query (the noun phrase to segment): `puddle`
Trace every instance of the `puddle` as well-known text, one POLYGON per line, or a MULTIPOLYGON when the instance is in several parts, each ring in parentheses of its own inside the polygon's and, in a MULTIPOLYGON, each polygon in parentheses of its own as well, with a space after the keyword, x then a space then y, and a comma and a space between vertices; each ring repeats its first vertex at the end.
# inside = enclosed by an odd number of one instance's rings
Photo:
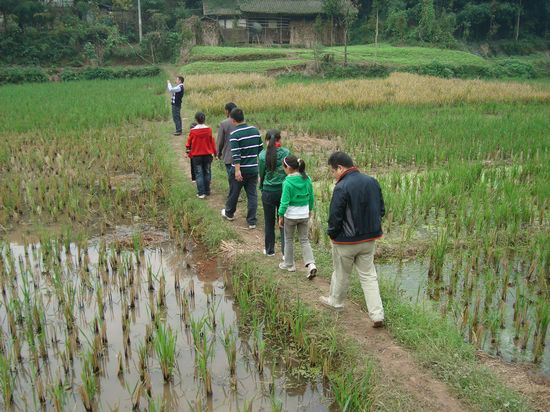
MULTIPOLYGON (((535 306, 532 301, 527 307, 527 318, 529 322, 527 343, 524 344, 525 329, 523 327, 520 338, 515 340, 514 309, 516 302, 516 286, 510 286, 506 293, 506 300, 503 305, 503 329, 499 326, 497 330, 498 338, 494 341, 489 325, 500 302, 500 297, 494 298, 491 307, 491 314, 487 316, 482 315, 480 323, 485 323, 486 325, 481 334, 481 338, 474 335, 471 325, 464 328, 465 340, 477 343, 478 347, 489 354, 500 356, 507 362, 533 362, 534 340, 536 312, 535 306)), ((464 309, 463 302, 464 291, 460 287, 464 277, 459 277, 457 282, 459 286, 451 299, 447 293, 452 269, 447 264, 444 268, 443 281, 444 287, 440 294, 440 299, 436 301, 429 298, 430 293, 428 279, 428 262, 413 261, 400 264, 377 264, 377 270, 380 277, 394 282, 412 302, 429 301, 441 310, 446 310, 447 316, 454 320, 457 324, 462 325, 464 309)), ((546 335, 545 346, 539 366, 540 372, 550 375, 550 329, 546 335)), ((474 289, 470 302, 469 316, 471 317, 475 306, 476 290, 482 286, 478 284, 474 289)), ((510 279, 514 280, 518 277, 522 278, 526 275, 516 270, 511 274, 510 279)), ((494 296, 500 296, 503 290, 497 288, 494 296)), ((482 308, 484 304, 483 298, 479 303, 482 308)), ((496 273, 495 277, 501 275, 496 273)))
POLYGON ((329 403, 324 396, 322 381, 298 381, 267 357, 262 375, 258 371, 254 339, 239 326, 237 310, 233 299, 226 290, 223 277, 215 262, 208 261, 195 265, 188 254, 183 254, 168 243, 141 249, 139 266, 133 250, 122 250, 118 255, 114 246, 108 246, 96 239, 83 250, 71 243, 67 251, 62 242, 52 242, 48 247, 38 243, 24 245, 12 241, 1 245, 0 272, 5 293, 0 306, 1 347, 0 358, 10 365, 9 370, 0 366, 0 375, 9 377, 13 389, 13 406, 7 410, 84 410, 80 387, 85 380, 84 366, 92 364, 84 358, 85 353, 97 354, 99 371, 92 379, 97 388, 92 410, 133 410, 149 410, 163 402, 174 411, 267 411, 276 410, 299 411, 329 411, 329 403), (155 347, 155 336, 160 335, 152 321, 152 312, 159 323, 171 329, 176 336, 175 365, 170 381, 166 384, 155 347), (210 350, 205 357, 211 379, 212 395, 206 396, 207 380, 198 365, 200 350, 194 339, 204 339, 210 350), (235 337, 236 357, 235 378, 231 376, 223 340, 230 332, 235 337), (70 332, 66 308, 70 306, 70 297, 74 295, 73 317, 75 327, 70 332), (165 280, 165 307, 159 308, 162 276, 165 280), (202 321, 204 325, 195 338, 191 323, 202 321), (140 367, 140 347, 146 347, 145 355, 145 367, 140 367), (99 316, 101 311, 99 302, 103 302, 104 321, 99 316), (147 345, 147 334, 152 336, 153 343, 147 345), (12 328, 16 330, 17 340, 12 339, 12 328), (68 360, 70 351, 74 351, 73 361, 68 360), (44 404, 40 402, 41 393, 45 394, 44 404), (17 361, 18 345, 22 359, 17 361), (150 291, 149 277, 155 291, 150 291), (98 288, 103 296, 98 298, 98 288))

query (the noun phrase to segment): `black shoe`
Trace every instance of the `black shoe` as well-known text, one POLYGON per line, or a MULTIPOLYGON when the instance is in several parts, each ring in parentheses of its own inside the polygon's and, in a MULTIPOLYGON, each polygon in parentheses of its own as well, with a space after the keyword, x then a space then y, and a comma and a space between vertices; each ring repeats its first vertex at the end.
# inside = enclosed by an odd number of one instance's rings
POLYGON ((384 326, 384 322, 383 320, 381 321, 377 321, 373 322, 373 323, 372 327, 375 328, 383 328, 384 326))
POLYGON ((175 136, 179 136, 183 134, 180 132, 174 132, 173 135, 175 136))

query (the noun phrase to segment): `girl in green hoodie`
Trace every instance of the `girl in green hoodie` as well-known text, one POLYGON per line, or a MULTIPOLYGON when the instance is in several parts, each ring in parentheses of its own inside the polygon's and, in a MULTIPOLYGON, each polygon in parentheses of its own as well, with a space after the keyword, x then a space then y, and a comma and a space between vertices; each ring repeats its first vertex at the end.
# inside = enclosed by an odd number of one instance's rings
POLYGON ((302 249, 304 264, 307 269, 307 278, 312 279, 316 276, 317 270, 308 236, 308 226, 309 218, 314 207, 314 196, 312 182, 305 172, 305 162, 291 155, 283 158, 283 168, 287 176, 284 181, 280 206, 278 211, 279 217, 279 225, 284 228, 285 247, 284 248, 284 262, 278 264, 280 268, 292 272, 296 271, 294 259, 294 233, 297 228, 298 236, 302 249))

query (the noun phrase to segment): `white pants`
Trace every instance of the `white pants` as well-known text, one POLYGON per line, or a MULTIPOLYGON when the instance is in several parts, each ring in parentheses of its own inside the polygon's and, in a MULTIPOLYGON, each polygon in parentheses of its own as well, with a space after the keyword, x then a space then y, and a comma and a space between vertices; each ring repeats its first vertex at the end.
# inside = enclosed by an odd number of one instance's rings
POLYGON ((384 320, 384 312, 379 290, 376 270, 374 265, 375 241, 369 241, 361 243, 348 245, 344 244, 332 244, 333 271, 330 289, 330 300, 337 305, 343 304, 349 284, 349 277, 352 271, 354 264, 359 276, 360 282, 363 290, 369 315, 373 322, 384 320))

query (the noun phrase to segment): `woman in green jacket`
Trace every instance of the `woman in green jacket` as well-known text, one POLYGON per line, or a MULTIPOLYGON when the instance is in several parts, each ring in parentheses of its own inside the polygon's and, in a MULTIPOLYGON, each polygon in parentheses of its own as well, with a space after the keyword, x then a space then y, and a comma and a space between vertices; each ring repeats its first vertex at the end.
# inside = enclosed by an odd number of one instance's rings
MULTIPOLYGON (((260 188, 262 195, 262 201, 264 213, 264 229, 265 233, 264 238, 264 254, 271 256, 275 256, 275 228, 278 210, 282 194, 282 185, 286 175, 283 169, 282 163, 284 158, 290 154, 289 150, 281 145, 281 135, 279 130, 272 129, 267 131, 265 138, 268 146, 259 153, 259 166, 260 188)), ((282 254, 284 254, 284 232, 282 228, 280 229, 282 254)))
POLYGON ((293 246, 294 240, 294 231, 298 230, 298 236, 302 249, 302 253, 304 264, 307 269, 307 278, 312 279, 316 276, 317 270, 308 236, 308 228, 309 218, 314 207, 314 199, 313 186, 311 180, 305 172, 305 162, 293 156, 287 156, 283 161, 283 167, 287 176, 284 181, 280 207, 278 211, 279 217, 279 225, 284 227, 285 242, 284 261, 278 266, 282 269, 292 272, 296 271, 293 246))

